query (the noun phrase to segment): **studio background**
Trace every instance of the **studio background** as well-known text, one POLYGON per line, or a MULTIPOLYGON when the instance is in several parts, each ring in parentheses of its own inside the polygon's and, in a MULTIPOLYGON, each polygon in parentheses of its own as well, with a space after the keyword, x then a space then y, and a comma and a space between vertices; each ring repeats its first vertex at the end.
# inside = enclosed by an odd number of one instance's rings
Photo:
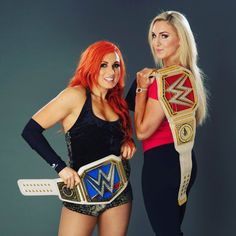
MULTIPOLYGON (((143 0, 112 1, 52 0, 48 1, 24 0, 0 0, 0 89, 1 118, 0 154, 1 166, 0 175, 1 181, 0 236, 28 235, 41 236, 57 235, 61 204, 57 197, 53 196, 45 197, 25 197, 20 194, 16 183, 19 178, 58 178, 57 174, 24 142, 20 135, 25 124, 36 111, 63 90, 72 76, 79 60, 80 53, 90 44, 96 41, 106 39, 119 45, 124 57, 127 69, 126 88, 125 95, 135 77, 136 72, 144 67, 153 67, 154 65, 147 39, 148 28, 151 21, 161 10, 177 10, 185 14, 189 21, 197 41, 200 59, 200 66, 207 76, 206 85, 210 92, 209 109, 209 116, 205 125, 198 129, 195 148, 198 164, 198 176, 189 198, 187 210, 183 225, 185 236, 236 236, 236 181, 235 137, 236 129, 235 122, 236 116, 234 100, 236 81, 235 45, 236 37, 236 29, 234 25, 234 16, 236 9, 236 1, 176 0, 143 0)), ((134 198, 132 215, 128 232, 128 236, 153 235, 144 209, 141 191, 141 169, 143 161, 141 146, 137 141, 138 150, 131 163, 132 169, 131 182, 133 186, 134 198)), ((67 152, 63 134, 59 131, 61 127, 57 126, 45 133, 50 143, 63 158, 67 161, 67 152)))

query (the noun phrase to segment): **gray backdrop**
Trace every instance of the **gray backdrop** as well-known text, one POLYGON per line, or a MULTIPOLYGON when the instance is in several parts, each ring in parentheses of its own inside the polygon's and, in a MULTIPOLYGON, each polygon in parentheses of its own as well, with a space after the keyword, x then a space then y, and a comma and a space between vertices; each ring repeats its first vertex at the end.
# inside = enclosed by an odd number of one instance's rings
MULTIPOLYGON (((210 102, 209 117, 204 126, 198 129, 195 148, 198 161, 198 177, 190 196, 183 228, 187 236, 230 236, 236 235, 236 191, 235 181, 236 177, 235 167, 236 163, 235 154, 235 112, 233 98, 235 91, 235 40, 236 32, 234 15, 236 8, 235 1, 184 0, 180 1, 162 0, 145 1, 131 0, 127 1, 55 0, 20 0, 0 0, 0 66, 1 138, 0 155, 1 159, 0 230, 0 236, 29 235, 39 236, 56 235, 59 221, 61 202, 55 197, 22 197, 15 182, 20 178, 57 178, 56 174, 23 140, 20 135, 22 129, 28 120, 37 110, 60 92, 66 86, 76 67, 81 51, 93 42, 104 39, 117 43, 122 50, 127 67, 127 74, 126 93, 137 71, 147 66, 152 67, 154 65, 147 41, 147 33, 149 24, 152 18, 162 10, 178 10, 184 13, 190 21, 198 46, 200 58, 200 65, 207 76, 206 84, 210 92, 210 102)), ((153 235, 143 205, 140 183, 141 170, 143 159, 140 144, 137 143, 139 150, 131 162, 132 168, 132 181, 134 192, 134 205, 128 235, 153 235)), ((60 155, 66 159, 67 153, 64 141, 64 137, 59 126, 45 133, 50 142, 60 155)))

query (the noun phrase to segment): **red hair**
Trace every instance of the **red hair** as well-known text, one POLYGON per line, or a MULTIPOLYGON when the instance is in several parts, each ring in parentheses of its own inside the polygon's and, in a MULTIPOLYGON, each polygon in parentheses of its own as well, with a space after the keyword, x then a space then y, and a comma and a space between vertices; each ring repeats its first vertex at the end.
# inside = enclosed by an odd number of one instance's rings
POLYGON ((106 98, 108 102, 112 108, 119 116, 121 120, 121 127, 124 134, 124 138, 123 142, 128 142, 129 145, 132 141, 132 137, 131 139, 132 133, 131 122, 128 110, 128 106, 123 98, 124 84, 125 70, 125 66, 123 58, 121 53, 117 46, 110 42, 106 41, 99 41, 91 45, 82 53, 79 64, 77 68, 74 76, 69 83, 68 87, 72 87, 80 85, 87 89, 91 90, 93 85, 97 83, 99 73, 102 60, 105 55, 111 53, 117 53, 120 59, 120 77, 116 86, 108 91, 106 98))

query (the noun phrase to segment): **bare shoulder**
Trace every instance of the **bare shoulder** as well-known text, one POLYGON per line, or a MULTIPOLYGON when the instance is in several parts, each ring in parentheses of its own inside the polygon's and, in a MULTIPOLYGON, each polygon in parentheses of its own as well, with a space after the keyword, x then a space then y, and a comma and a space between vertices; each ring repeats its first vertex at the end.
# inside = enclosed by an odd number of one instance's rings
POLYGON ((79 85, 80 86, 69 87, 64 89, 59 95, 61 97, 71 99, 80 98, 84 98, 82 97, 86 96, 86 92, 85 88, 79 85))
POLYGON ((77 106, 85 100, 86 96, 86 89, 84 87, 80 86, 77 86, 73 87, 69 87, 65 89, 60 93, 59 93, 57 97, 61 102, 70 104, 70 106, 76 105, 77 106))
POLYGON ((83 105, 86 98, 86 91, 84 88, 77 86, 79 87, 67 88, 65 89, 61 92, 52 100, 33 115, 33 119, 46 129, 54 125, 55 123, 60 122, 66 120, 72 116, 77 112, 81 110, 83 105))
POLYGON ((69 113, 61 120, 63 128, 65 132, 70 129, 75 122, 77 118, 78 118, 80 114, 84 104, 86 100, 86 90, 84 87, 80 86, 74 86, 76 87, 71 87, 67 88, 61 92, 60 97, 61 95, 61 99, 64 99, 66 104, 65 105, 68 109, 69 107, 69 113))

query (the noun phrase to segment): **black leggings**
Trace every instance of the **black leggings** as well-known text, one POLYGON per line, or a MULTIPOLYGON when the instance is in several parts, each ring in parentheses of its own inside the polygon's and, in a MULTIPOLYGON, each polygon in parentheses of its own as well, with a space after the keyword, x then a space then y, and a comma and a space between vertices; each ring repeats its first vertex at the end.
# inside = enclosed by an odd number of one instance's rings
MULTIPOLYGON (((185 212, 186 204, 179 206, 177 200, 180 181, 180 174, 179 155, 175 149, 173 144, 167 144, 147 150, 144 154, 144 163, 142 173, 142 188, 145 206, 152 228, 156 235, 157 236, 182 236, 181 226, 185 212)), ((197 169, 194 152, 192 152, 192 160, 193 164, 191 177, 187 192, 189 192, 195 180, 197 169)))

